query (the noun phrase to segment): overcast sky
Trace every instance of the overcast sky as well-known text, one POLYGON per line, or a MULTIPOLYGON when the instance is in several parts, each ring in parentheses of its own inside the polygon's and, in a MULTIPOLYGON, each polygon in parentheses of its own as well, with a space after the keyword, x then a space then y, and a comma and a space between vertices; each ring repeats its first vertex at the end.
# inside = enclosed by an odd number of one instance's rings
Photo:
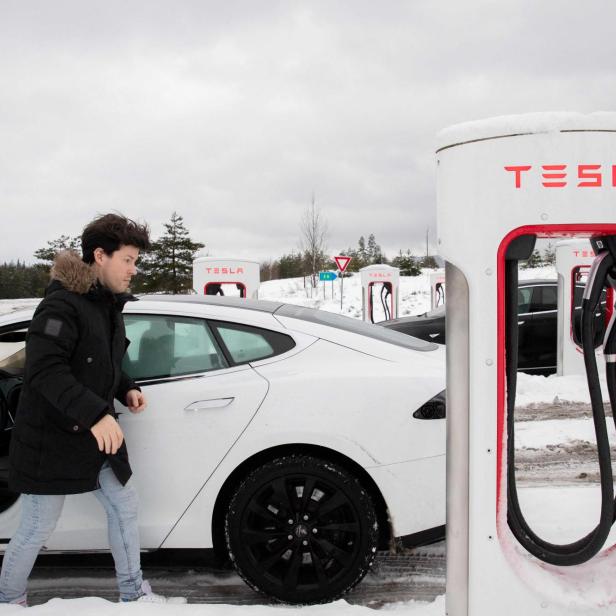
POLYGON ((401 248, 424 252, 427 226, 434 246, 435 209, 434 146, 436 132, 450 124, 504 114, 558 110, 589 112, 614 109, 616 101, 616 2, 504 0, 490 2, 389 0, 304 1, 108 0, 0 0, 0 206, 2 214, 0 261, 20 258, 33 263, 33 251, 62 234, 77 235, 92 216, 114 210, 149 223, 156 238, 175 209, 182 215, 193 239, 205 243, 211 256, 236 256, 264 260, 298 248, 299 221, 313 194, 329 226, 328 248, 332 255, 372 232, 390 258, 401 248))

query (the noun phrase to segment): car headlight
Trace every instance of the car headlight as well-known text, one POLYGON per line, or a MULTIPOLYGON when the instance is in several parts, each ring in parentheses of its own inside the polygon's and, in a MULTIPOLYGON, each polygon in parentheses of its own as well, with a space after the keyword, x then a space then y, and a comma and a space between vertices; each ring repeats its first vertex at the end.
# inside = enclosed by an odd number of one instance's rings
POLYGON ((446 417, 446 390, 443 390, 416 410, 413 414, 414 418, 427 420, 434 419, 441 419, 446 417))

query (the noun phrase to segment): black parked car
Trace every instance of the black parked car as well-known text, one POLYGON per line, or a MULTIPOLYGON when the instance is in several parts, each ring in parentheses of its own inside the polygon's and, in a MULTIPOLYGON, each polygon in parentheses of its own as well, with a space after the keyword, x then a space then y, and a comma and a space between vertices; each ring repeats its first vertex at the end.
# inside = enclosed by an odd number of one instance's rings
MULTIPOLYGON (((556 280, 537 279, 519 282, 518 289, 519 354, 518 361, 518 369, 531 374, 551 374, 556 372, 557 364, 557 284, 556 280)), ((441 306, 433 310, 420 315, 395 319, 378 323, 381 325, 424 340, 445 344, 445 306, 441 306)), ((576 306, 574 322, 573 335, 577 343, 581 345, 580 324, 580 309, 584 285, 576 285, 574 301, 576 306)), ((598 313, 595 328, 595 346, 601 343, 605 329, 604 311, 598 313)), ((605 308, 605 291, 601 302, 605 308)))

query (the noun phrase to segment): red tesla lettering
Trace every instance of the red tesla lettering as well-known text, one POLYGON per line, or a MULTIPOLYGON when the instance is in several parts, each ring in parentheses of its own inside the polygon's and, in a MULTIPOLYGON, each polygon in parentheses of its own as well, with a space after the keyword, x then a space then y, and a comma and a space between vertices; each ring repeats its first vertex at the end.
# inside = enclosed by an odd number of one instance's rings
POLYGON ((227 267, 223 267, 222 270, 222 274, 228 274, 229 272, 227 267))
POLYGON ((503 168, 507 171, 511 171, 515 172, 515 187, 520 189, 521 185, 521 172, 530 170, 532 166, 528 165, 522 166, 506 166, 503 168))
POLYGON ((240 266, 237 270, 238 275, 239 274, 242 273, 242 274, 244 273, 244 269, 241 267, 240 266))
POLYGON ((543 165, 542 168, 545 172, 541 176, 546 180, 551 180, 549 181, 543 181, 543 187, 556 187, 560 188, 566 186, 566 181, 553 181, 556 180, 564 180, 567 174, 565 173, 566 165, 543 165), (557 173, 545 173, 547 172, 559 172, 557 173))
POLYGON ((602 187, 602 177, 600 172, 590 173, 590 171, 595 171, 600 169, 602 165, 591 165, 587 164, 585 165, 578 165, 578 178, 581 180, 590 180, 588 181, 582 181, 578 183, 578 187, 602 187))

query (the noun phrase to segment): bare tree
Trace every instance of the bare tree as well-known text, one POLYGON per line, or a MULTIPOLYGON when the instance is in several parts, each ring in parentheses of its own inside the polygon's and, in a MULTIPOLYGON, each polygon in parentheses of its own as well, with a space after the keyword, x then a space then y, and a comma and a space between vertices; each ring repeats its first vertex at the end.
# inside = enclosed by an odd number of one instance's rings
POLYGON ((325 254, 327 239, 328 228, 327 223, 320 210, 316 206, 315 197, 313 193, 312 198, 311 205, 307 207, 302 216, 300 224, 300 244, 308 266, 312 280, 312 288, 316 287, 317 275, 319 271, 325 263, 325 254))

